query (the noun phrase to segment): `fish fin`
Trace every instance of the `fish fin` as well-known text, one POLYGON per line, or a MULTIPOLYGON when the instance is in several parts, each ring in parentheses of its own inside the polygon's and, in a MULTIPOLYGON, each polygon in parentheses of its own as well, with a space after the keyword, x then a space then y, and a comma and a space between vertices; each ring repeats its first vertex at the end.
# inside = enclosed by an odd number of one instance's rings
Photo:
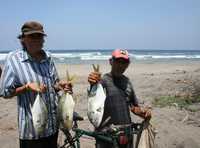
POLYGON ((94 72, 99 72, 99 67, 100 67, 98 63, 96 67, 94 64, 92 64, 94 72))
POLYGON ((76 78, 76 75, 69 76, 71 75, 69 74, 68 70, 66 70, 66 74, 67 82, 71 83, 72 84, 73 84, 76 78))
POLYGON ((76 75, 72 75, 70 78, 70 80, 73 84, 76 79, 77 78, 76 75))
POLYGON ((88 96, 91 97, 96 95, 97 87, 97 85, 92 85, 90 89, 87 89, 88 93, 88 96))
POLYGON ((100 67, 98 63, 96 68, 97 72, 99 72, 100 67))
POLYGON ((94 64, 92 64, 94 72, 95 70, 96 72, 96 68, 94 64))
POLYGON ((68 70, 66 70, 66 77, 67 81, 68 81, 70 77, 69 74, 68 70))
POLYGON ((87 88, 87 93, 89 96, 91 88, 87 88))
POLYGON ((39 94, 40 88, 40 82, 36 82, 36 88, 39 94))

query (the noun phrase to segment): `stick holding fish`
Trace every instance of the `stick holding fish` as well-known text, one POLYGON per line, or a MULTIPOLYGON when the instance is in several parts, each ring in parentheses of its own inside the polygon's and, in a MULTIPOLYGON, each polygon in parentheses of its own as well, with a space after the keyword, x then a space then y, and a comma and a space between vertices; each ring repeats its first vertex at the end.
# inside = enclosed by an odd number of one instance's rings
MULTIPOLYGON (((98 128, 101 123, 103 117, 104 109, 104 104, 106 97, 105 91, 104 90, 101 84, 99 82, 96 84, 92 85, 89 91, 88 92, 88 109, 87 113, 89 121, 92 123, 95 128, 98 128)), ((93 63, 93 66, 94 72, 99 72, 99 65, 95 66, 93 63)))
MULTIPOLYGON (((59 98, 58 109, 58 113, 60 125, 60 128, 65 131, 66 130, 71 130, 73 122, 73 114, 75 105, 74 98, 73 100, 72 94, 68 93, 69 92, 64 92, 60 99, 59 98)), ((72 84, 75 78, 75 76, 70 76, 67 70, 67 82, 72 84)))

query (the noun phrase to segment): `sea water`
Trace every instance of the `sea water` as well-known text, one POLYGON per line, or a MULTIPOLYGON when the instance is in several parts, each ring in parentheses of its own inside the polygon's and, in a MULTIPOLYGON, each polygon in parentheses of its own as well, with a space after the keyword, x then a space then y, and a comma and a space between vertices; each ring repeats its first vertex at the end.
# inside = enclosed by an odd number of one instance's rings
MULTIPOLYGON (((145 49, 129 49, 128 51, 130 55, 130 59, 133 61, 138 62, 154 62, 158 61, 160 62, 183 60, 189 61, 194 60, 199 60, 200 62, 200 50, 165 50, 145 49)), ((111 56, 112 50, 114 49, 82 49, 84 50, 76 49, 66 50, 62 49, 64 50, 48 50, 51 54, 53 58, 56 63, 79 64, 97 63, 107 61, 111 56)), ((4 50, 6 51, 0 51, 0 63, 4 63, 6 57, 9 51, 4 50)))

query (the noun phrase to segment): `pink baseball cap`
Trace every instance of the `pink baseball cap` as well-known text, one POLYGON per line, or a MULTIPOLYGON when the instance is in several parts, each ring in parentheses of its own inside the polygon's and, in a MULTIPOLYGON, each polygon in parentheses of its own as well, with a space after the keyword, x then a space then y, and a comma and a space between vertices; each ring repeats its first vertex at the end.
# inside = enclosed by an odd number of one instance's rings
POLYGON ((126 60, 129 60, 129 55, 127 50, 123 49, 115 49, 112 53, 112 58, 119 59, 117 58, 122 58, 126 60))

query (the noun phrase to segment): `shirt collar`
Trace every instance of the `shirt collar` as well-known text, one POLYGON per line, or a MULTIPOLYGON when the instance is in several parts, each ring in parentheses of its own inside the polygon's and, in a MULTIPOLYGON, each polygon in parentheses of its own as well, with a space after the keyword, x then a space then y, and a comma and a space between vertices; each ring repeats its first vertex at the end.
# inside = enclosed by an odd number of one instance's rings
MULTIPOLYGON (((29 60, 31 61, 35 61, 34 58, 31 57, 26 50, 25 48, 23 51, 23 53, 21 59, 22 57, 22 62, 25 62, 29 60)), ((40 63, 47 61, 45 60, 49 60, 51 58, 49 53, 44 51, 43 49, 42 52, 44 52, 45 56, 45 58, 39 62, 42 62, 40 63)))

